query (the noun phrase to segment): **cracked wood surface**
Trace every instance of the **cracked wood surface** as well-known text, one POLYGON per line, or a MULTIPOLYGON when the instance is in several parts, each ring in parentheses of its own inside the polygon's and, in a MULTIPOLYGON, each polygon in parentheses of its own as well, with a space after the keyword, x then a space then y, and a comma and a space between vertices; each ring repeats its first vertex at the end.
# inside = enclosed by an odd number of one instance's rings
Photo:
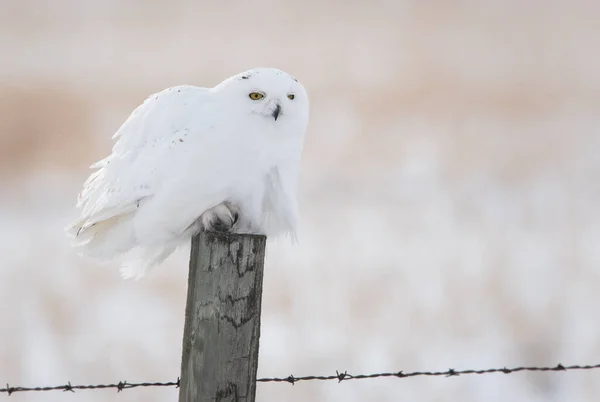
POLYGON ((235 402, 254 402, 255 398, 259 343, 262 288, 266 237, 259 235, 240 235, 212 232, 200 232, 192 241, 182 356, 180 402, 235 402))

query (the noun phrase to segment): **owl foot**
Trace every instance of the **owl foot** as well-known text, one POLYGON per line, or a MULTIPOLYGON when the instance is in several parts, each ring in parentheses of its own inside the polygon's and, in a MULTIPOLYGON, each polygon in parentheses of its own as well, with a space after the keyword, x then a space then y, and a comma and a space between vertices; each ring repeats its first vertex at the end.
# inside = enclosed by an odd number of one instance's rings
POLYGON ((206 211, 200 216, 201 230, 205 231, 209 231, 230 232, 238 220, 239 214, 239 209, 229 202, 224 202, 206 211))

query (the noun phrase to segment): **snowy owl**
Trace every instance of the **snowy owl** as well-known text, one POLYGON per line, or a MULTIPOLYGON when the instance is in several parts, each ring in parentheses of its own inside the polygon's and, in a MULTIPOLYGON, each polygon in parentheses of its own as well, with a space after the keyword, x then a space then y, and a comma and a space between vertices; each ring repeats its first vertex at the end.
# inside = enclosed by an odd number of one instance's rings
POLYGON ((148 269, 161 263, 180 245, 202 230, 263 234, 269 236, 285 234, 295 238, 298 216, 297 193, 299 168, 309 112, 308 96, 303 86, 293 76, 273 68, 257 68, 230 77, 213 88, 182 86, 169 88, 148 97, 129 117, 112 138, 117 140, 110 155, 91 166, 96 171, 89 176, 78 198, 79 219, 67 228, 73 244, 83 255, 102 261, 120 262, 122 277, 142 277, 148 269))

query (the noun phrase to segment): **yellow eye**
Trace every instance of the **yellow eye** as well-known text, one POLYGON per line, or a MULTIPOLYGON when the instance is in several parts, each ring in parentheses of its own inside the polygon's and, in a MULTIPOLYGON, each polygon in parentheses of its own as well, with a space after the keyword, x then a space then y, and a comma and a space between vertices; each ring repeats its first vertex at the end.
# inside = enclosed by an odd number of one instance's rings
POLYGON ((262 94, 257 92, 253 92, 249 94, 249 97, 253 100, 259 100, 263 98, 265 96, 262 94))
POLYGON ((290 94, 287 96, 290 100, 294 100, 295 96, 294 94, 290 94))

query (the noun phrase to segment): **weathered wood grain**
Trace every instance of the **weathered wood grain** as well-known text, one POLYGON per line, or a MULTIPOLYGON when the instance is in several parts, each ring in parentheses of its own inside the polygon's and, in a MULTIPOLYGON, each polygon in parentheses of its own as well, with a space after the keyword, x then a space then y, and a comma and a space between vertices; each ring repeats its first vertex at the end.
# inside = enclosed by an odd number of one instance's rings
POLYGON ((180 402, 223 402, 228 401, 254 402, 255 398, 259 343, 262 288, 266 237, 258 235, 240 235, 211 232, 200 232, 192 241, 182 356, 180 402))

